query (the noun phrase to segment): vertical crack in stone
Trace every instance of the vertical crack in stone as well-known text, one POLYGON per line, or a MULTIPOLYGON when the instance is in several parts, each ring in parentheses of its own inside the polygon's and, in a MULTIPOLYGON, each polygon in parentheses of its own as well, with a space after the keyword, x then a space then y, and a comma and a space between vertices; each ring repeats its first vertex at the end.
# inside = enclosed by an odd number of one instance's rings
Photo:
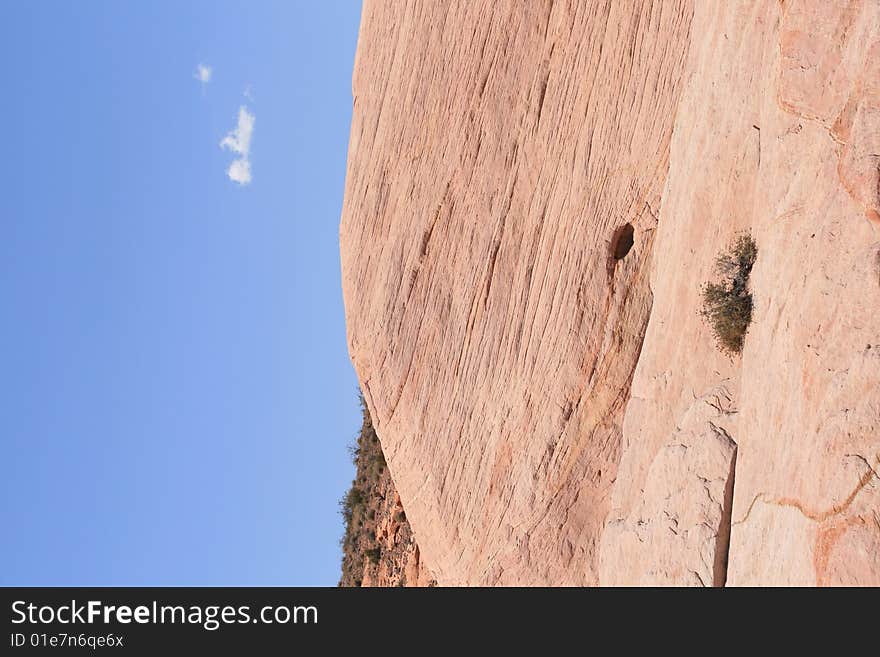
POLYGON ((722 514, 718 532, 716 537, 715 556, 713 571, 713 587, 722 587, 726 586, 728 568, 733 496, 737 455, 738 448, 735 444, 731 460, 729 475, 725 485, 722 506, 722 514))

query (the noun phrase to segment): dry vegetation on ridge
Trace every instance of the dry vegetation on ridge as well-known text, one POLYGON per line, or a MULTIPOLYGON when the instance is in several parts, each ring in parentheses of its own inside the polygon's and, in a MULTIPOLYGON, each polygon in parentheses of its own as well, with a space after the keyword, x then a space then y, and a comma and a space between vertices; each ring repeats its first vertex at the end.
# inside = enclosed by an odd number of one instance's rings
POLYGON ((380 443, 362 396, 363 423, 356 441, 350 448, 356 474, 351 486, 340 502, 340 511, 345 524, 345 532, 342 538, 343 559, 340 586, 420 586, 436 584, 420 560, 420 553, 388 469, 380 443))

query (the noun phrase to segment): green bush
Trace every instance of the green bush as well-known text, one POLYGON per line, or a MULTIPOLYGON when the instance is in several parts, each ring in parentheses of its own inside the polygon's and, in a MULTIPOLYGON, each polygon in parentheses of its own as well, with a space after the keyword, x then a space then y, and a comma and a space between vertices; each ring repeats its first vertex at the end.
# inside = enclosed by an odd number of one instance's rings
POLYGON ((736 355, 742 351, 745 336, 752 319, 753 300, 748 288, 748 282, 751 271, 757 257, 757 247, 753 238, 746 233, 737 237, 726 252, 718 256, 715 263, 715 272, 720 277, 718 281, 706 283, 702 289, 703 306, 700 314, 709 322, 721 351, 736 355))
POLYGON ((378 563, 381 556, 381 547, 374 547, 364 551, 365 556, 374 564, 378 563))
POLYGON ((360 488, 354 485, 352 486, 340 502, 341 513, 347 526, 351 524, 354 513, 364 502, 363 494, 360 488))
POLYGON ((352 487, 349 491, 347 495, 347 499, 351 507, 356 507, 362 504, 364 500, 363 493, 360 488, 356 487, 352 487))
POLYGON ((346 449, 351 459, 352 464, 356 465, 360 454, 360 446, 359 441, 355 440, 355 441, 347 445, 346 449))

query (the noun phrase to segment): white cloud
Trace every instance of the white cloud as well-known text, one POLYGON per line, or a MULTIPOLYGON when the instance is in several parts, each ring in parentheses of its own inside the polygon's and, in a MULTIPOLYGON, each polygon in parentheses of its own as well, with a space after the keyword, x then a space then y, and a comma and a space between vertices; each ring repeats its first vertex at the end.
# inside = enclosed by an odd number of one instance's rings
POLYGON ((246 185, 250 183, 252 178, 249 160, 237 159, 232 162, 227 171, 228 177, 233 181, 241 185, 246 185))
POLYGON ((239 110, 237 126, 220 142, 220 147, 228 149, 240 156, 232 162, 227 172, 228 178, 241 185, 248 185, 252 179, 249 155, 255 120, 255 116, 249 112, 247 108, 243 106, 239 110))
POLYGON ((195 72, 193 77, 204 85, 211 81, 213 70, 211 66, 203 64, 199 64, 195 72))
POLYGON ((238 121, 236 128, 224 137, 220 145, 223 148, 227 148, 247 159, 249 153, 251 140, 254 127, 255 117, 250 113, 246 107, 242 106, 239 110, 238 121))

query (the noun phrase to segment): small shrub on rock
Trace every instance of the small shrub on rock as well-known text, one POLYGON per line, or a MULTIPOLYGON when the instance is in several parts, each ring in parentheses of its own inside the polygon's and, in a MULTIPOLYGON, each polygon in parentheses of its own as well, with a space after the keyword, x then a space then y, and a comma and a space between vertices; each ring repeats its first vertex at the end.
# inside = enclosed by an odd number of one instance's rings
POLYGON ((739 354, 742 350, 745 337, 752 318, 753 299, 748 287, 748 282, 751 271, 757 257, 757 246, 751 235, 744 234, 737 237, 727 250, 716 258, 715 271, 720 279, 705 284, 702 289, 703 306, 700 314, 711 326, 719 348, 728 354, 739 354))

